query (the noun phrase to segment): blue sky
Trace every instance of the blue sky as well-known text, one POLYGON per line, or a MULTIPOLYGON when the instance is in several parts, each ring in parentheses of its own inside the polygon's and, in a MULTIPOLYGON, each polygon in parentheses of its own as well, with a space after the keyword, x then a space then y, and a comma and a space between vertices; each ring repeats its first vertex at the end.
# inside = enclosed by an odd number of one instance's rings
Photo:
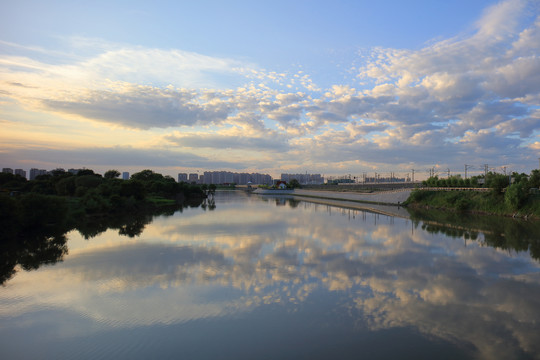
POLYGON ((540 7, 538 1, 512 0, 504 1, 275 1, 269 2, 235 1, 144 2, 136 1, 5 1, 0 4, 0 121, 2 125, 0 159, 3 167, 22 168, 87 167, 102 171, 112 168, 132 172, 147 168, 175 176, 179 172, 218 170, 265 172, 277 177, 282 172, 312 172, 332 176, 369 173, 426 174, 431 167, 442 173, 463 173, 465 163, 480 172, 486 163, 494 170, 528 172, 540 165, 540 7))

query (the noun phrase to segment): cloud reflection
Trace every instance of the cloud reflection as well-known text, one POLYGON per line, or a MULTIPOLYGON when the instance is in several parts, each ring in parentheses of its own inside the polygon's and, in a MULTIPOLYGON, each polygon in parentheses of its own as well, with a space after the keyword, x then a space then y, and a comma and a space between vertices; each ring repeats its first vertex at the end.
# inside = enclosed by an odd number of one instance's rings
MULTIPOLYGON (((38 307, 64 308, 108 326, 127 327, 159 323, 168 324, 245 312, 271 303, 291 307, 299 306, 317 291, 330 292, 341 296, 358 312, 350 313, 372 330, 411 326, 424 334, 460 344, 471 344, 481 358, 512 358, 522 354, 540 354, 540 346, 537 341, 540 303, 539 265, 526 254, 508 254, 472 241, 465 245, 463 241, 424 231, 407 220, 303 202, 294 206, 278 206, 274 203, 250 201, 241 207, 234 203, 224 204, 211 213, 190 210, 169 218, 159 218, 141 235, 142 240, 83 249, 68 257, 63 264, 20 275, 8 286, 12 298, 2 295, 1 318, 14 317, 38 307), (16 297, 21 300, 15 305, 9 301, 16 297)), ((99 246, 100 238, 92 240, 99 246)))

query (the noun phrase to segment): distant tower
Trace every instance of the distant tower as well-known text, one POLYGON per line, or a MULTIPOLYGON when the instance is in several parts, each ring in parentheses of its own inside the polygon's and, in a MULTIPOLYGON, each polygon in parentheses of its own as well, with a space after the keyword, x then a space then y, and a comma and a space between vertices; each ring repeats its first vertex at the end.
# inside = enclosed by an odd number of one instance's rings
POLYGON ((129 180, 130 174, 129 176, 129 172, 123 172, 122 175, 122 179, 125 180, 129 180))

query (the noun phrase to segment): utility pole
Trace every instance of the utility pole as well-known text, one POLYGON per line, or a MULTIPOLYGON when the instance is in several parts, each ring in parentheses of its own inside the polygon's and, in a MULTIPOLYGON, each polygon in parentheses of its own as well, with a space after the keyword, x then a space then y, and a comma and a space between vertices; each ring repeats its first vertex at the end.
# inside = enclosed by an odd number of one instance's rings
POLYGON ((448 173, 447 178, 451 177, 450 176, 450 170, 451 169, 447 168, 447 175, 448 173))
POLYGON ((465 168, 465 179, 467 179, 467 171, 468 167, 472 166, 470 165, 465 164, 464 166, 465 168))

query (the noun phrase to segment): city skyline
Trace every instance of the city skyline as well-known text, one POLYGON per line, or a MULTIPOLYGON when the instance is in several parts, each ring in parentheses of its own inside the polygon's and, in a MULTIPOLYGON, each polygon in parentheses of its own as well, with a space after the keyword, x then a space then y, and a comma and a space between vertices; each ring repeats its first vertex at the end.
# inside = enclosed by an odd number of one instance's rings
MULTIPOLYGON (((210 170, 192 173, 181 172, 173 175, 169 174, 161 174, 170 177, 179 182, 188 182, 200 184, 232 184, 245 185, 249 183, 260 184, 270 184, 274 179, 289 182, 294 178, 304 185, 313 184, 320 184, 328 182, 359 183, 398 182, 419 182, 432 177, 437 177, 441 179, 457 176, 465 179, 485 175, 489 172, 512 176, 513 171, 505 167, 493 168, 486 164, 480 167, 465 164, 463 172, 453 171, 449 168, 444 171, 438 171, 433 167, 427 170, 427 175, 422 171, 411 169, 411 171, 402 173, 396 172, 364 172, 357 174, 325 175, 319 173, 315 174, 309 173, 282 173, 277 176, 255 172, 248 173, 244 172, 235 172, 220 170, 210 170)), ((30 168, 28 171, 24 169, 15 169, 7 167, 2 167, 2 172, 19 175, 29 180, 34 180, 37 175, 44 175, 51 174, 55 171, 66 172, 74 174, 82 170, 93 170, 85 167, 65 169, 61 167, 52 169, 46 169, 30 168)), ((127 181, 133 173, 123 170, 117 177, 127 181)), ((99 171, 97 175, 104 176, 99 171)), ((107 169, 117 171, 119 169, 107 169)), ((154 169, 143 169, 152 171, 154 169)))
POLYGON ((400 178, 415 171, 420 180, 429 173, 460 175, 469 168, 470 174, 483 173, 486 163, 491 171, 528 173, 540 166, 540 4, 533 0, 435 2, 424 0, 405 2, 387 0, 374 3, 338 1, 208 2, 116 2, 98 1, 89 3, 24 1, 0 3, 0 164, 15 169, 90 168, 101 174, 110 169, 134 173, 148 168, 176 179, 177 174, 220 170, 238 173, 266 173, 277 179, 283 173, 319 173, 327 177, 399 174, 400 178))

